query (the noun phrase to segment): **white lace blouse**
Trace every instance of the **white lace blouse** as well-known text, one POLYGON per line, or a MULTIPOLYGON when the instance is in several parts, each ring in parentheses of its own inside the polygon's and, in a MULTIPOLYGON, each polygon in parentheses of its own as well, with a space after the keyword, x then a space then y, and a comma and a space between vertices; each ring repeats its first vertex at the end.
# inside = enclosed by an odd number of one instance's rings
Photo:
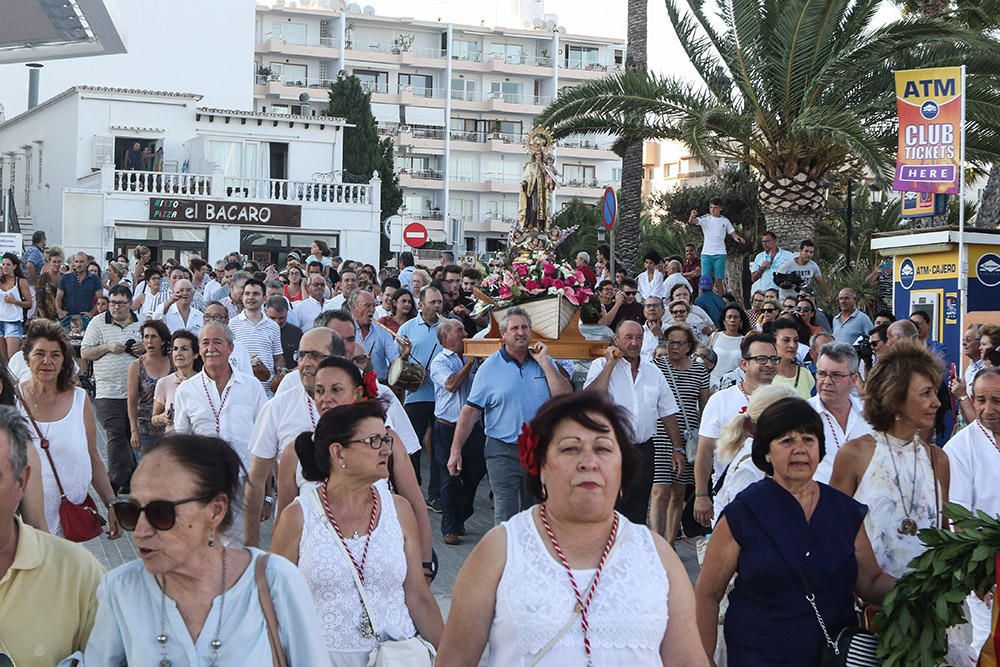
MULTIPOLYGON (((650 531, 644 526, 636 525, 619 515, 620 527, 615 547, 606 561, 605 568, 590 607, 589 620, 593 664, 602 667, 635 667, 662 665, 659 649, 667 628, 669 583, 650 531)), ((531 665, 533 659, 565 626, 575 608, 576 601, 565 570, 548 552, 533 519, 533 508, 517 514, 504 524, 506 531, 506 563, 498 586, 494 618, 489 637, 489 666, 494 667, 514 667, 531 665)), ((536 664, 540 667, 560 667, 586 664, 583 635, 578 615, 570 628, 547 654, 536 664)), ((582 592, 588 590, 596 570, 572 571, 582 592)))

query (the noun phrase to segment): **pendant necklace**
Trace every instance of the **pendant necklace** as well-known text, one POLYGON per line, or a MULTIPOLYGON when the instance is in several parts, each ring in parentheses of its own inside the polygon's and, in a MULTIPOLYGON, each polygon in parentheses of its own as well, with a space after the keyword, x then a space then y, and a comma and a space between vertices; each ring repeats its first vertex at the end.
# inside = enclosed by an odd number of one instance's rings
POLYGON ((889 441, 890 435, 886 433, 886 441, 895 476, 895 484, 900 495, 901 504, 905 517, 901 522, 897 532, 901 535, 916 536, 918 528, 917 523, 910 516, 915 507, 915 494, 917 483, 917 465, 919 457, 917 449, 920 445, 915 439, 903 444, 899 449, 903 449, 910 444, 914 444, 914 468, 909 506, 907 506, 900 479, 899 473, 892 446, 889 441))
MULTIPOLYGON (((220 638, 224 608, 226 585, 226 552, 224 546, 222 552, 222 580, 220 590, 220 604, 216 627, 215 637, 210 644, 212 652, 210 665, 214 667, 219 665, 219 653, 222 643, 220 638)), ((160 612, 160 630, 156 638, 161 656, 158 667, 172 667, 172 662, 167 658, 168 653, 166 645, 168 640, 166 633, 166 606, 165 602, 166 596, 165 590, 166 586, 165 576, 160 584, 161 589, 160 612)))
MULTIPOLYGON (((341 530, 330 508, 325 481, 319 488, 319 493, 326 516, 336 535, 347 553, 356 572, 361 585, 364 586, 365 580, 365 567, 369 548, 375 528, 379 505, 378 492, 371 486, 371 496, 373 505, 368 525, 368 533, 366 537, 360 562, 348 546, 341 530)), ((362 600, 362 614, 359 626, 359 633, 366 638, 374 638, 376 634, 366 606, 362 600)), ((360 536, 356 529, 353 537, 357 540, 360 536)))

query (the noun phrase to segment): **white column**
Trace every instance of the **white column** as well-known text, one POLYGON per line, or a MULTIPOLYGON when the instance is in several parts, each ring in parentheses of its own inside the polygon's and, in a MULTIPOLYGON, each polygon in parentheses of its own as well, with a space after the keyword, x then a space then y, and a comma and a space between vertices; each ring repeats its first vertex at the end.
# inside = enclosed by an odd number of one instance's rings
MULTIPOLYGON (((450 151, 451 147, 450 130, 450 121, 452 106, 452 101, 450 93, 450 84, 452 77, 453 24, 449 23, 447 27, 446 50, 445 56, 446 60, 446 78, 444 90, 445 98, 444 154, 443 179, 443 202, 441 208, 443 213, 442 219, 446 235, 450 222, 450 151)), ((453 240, 452 250, 458 256, 462 251, 464 242, 459 232, 453 240)))

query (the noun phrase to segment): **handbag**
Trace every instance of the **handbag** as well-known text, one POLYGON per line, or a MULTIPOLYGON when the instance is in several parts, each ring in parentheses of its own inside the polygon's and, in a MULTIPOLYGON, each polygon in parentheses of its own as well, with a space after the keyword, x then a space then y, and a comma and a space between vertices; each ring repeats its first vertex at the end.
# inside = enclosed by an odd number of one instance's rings
POLYGON ((418 635, 411 638, 401 640, 393 639, 384 639, 378 627, 372 607, 368 601, 364 586, 343 541, 336 534, 318 497, 318 492, 314 489, 310 495, 325 525, 337 537, 335 541, 349 564, 361 601, 375 634, 378 645, 369 655, 368 667, 433 667, 436 650, 431 644, 418 635))
MULTIPOLYGON (((702 537, 712 532, 712 527, 703 525, 694 518, 693 508, 696 497, 692 489, 690 494, 686 499, 682 511, 681 524, 684 535, 689 538, 698 537, 702 537)), ((749 457, 745 457, 738 462, 732 460, 722 472, 712 489, 711 497, 716 496, 722 488, 731 466, 735 463, 739 465, 749 457)))
POLYGON ((99 513, 95 502, 88 492, 82 503, 77 504, 72 502, 66 497, 56 466, 49 450, 49 443, 42 433, 26 402, 22 398, 21 402, 39 438, 41 448, 45 453, 54 476, 60 496, 59 515, 64 538, 74 542, 84 542, 101 535, 106 521, 99 513))
POLYGON ((258 558, 255 567, 255 578, 259 600, 265 620, 267 633, 272 655, 273 667, 288 667, 288 662, 280 639, 278 622, 270 590, 265 575, 267 562, 270 554, 265 553, 258 558))
POLYGON ((684 426, 681 430, 681 434, 684 441, 684 452, 686 461, 690 464, 694 463, 696 458, 699 440, 698 429, 691 427, 687 412, 681 399, 674 374, 668 361, 664 364, 668 371, 668 380, 669 384, 681 413, 684 426))

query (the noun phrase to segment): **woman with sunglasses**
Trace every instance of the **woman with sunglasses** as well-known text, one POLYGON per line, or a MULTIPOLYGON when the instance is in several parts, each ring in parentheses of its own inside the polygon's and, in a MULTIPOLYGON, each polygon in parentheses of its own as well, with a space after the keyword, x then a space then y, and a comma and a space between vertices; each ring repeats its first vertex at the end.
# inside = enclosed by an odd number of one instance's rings
POLYGON ((801 319, 805 325, 809 330, 809 338, 817 334, 825 331, 822 327, 816 324, 816 309, 812 300, 806 297, 800 296, 795 306, 794 311, 801 319))
POLYGON ((765 326, 768 322, 772 322, 776 320, 780 308, 778 302, 774 299, 765 299, 765 300, 759 312, 757 325, 756 328, 759 331, 763 331, 765 326))
POLYGON ((709 338, 708 346, 716 352, 718 361, 710 379, 717 384, 722 376, 738 367, 741 358, 740 347, 743 337, 750 329, 749 320, 741 307, 736 303, 725 305, 722 311, 721 320, 723 326, 722 330, 714 332, 709 338))
POLYGON ((307 295, 303 285, 303 274, 301 269, 297 266, 290 266, 287 271, 287 283, 283 288, 283 293, 290 303, 294 303, 303 300, 307 295))
POLYGON ((42 462, 40 469, 44 499, 45 516, 49 533, 63 536, 59 512, 62 495, 74 503, 83 503, 92 484, 108 509, 108 534, 113 540, 121 535, 112 505, 115 496, 105 464, 97 449, 96 420, 91 402, 85 390, 77 386, 72 348, 65 330, 54 320, 37 319, 28 326, 24 347, 24 354, 31 372, 31 379, 21 384, 21 411, 28 418, 32 439, 42 462), (58 475, 62 493, 56 481, 53 464, 58 475), (43 440, 52 459, 42 450, 43 440))
POLYGON ((305 576, 321 620, 322 634, 331 664, 337 667, 364 667, 382 639, 406 640, 419 634, 436 647, 444 627, 438 606, 421 572, 421 548, 416 518, 407 500, 390 492, 387 483, 393 437, 386 428, 383 410, 377 401, 368 400, 334 407, 321 416, 314 433, 305 432, 296 439, 294 448, 302 464, 302 475, 307 481, 320 483, 309 487, 281 514, 272 539, 272 550, 297 564, 305 576), (362 585, 366 602, 362 602, 357 585, 362 585))
POLYGON ((141 558, 107 572, 98 591, 98 611, 82 660, 89 665, 271 665, 272 651, 258 584, 266 586, 276 613, 278 639, 290 665, 324 665, 327 659, 319 636, 319 623, 306 585, 297 569, 282 558, 269 557, 255 548, 225 548, 221 538, 233 522, 233 508, 239 499, 241 462, 236 452, 220 438, 175 434, 163 438, 151 446, 133 474, 129 499, 114 504, 124 529, 129 530, 141 558))
POLYGON ((197 336, 186 329, 181 329, 174 333, 170 340, 170 356, 175 372, 160 378, 157 382, 154 394, 153 411, 150 422, 153 427, 167 432, 173 431, 174 399, 178 385, 201 371, 202 367, 197 336))

